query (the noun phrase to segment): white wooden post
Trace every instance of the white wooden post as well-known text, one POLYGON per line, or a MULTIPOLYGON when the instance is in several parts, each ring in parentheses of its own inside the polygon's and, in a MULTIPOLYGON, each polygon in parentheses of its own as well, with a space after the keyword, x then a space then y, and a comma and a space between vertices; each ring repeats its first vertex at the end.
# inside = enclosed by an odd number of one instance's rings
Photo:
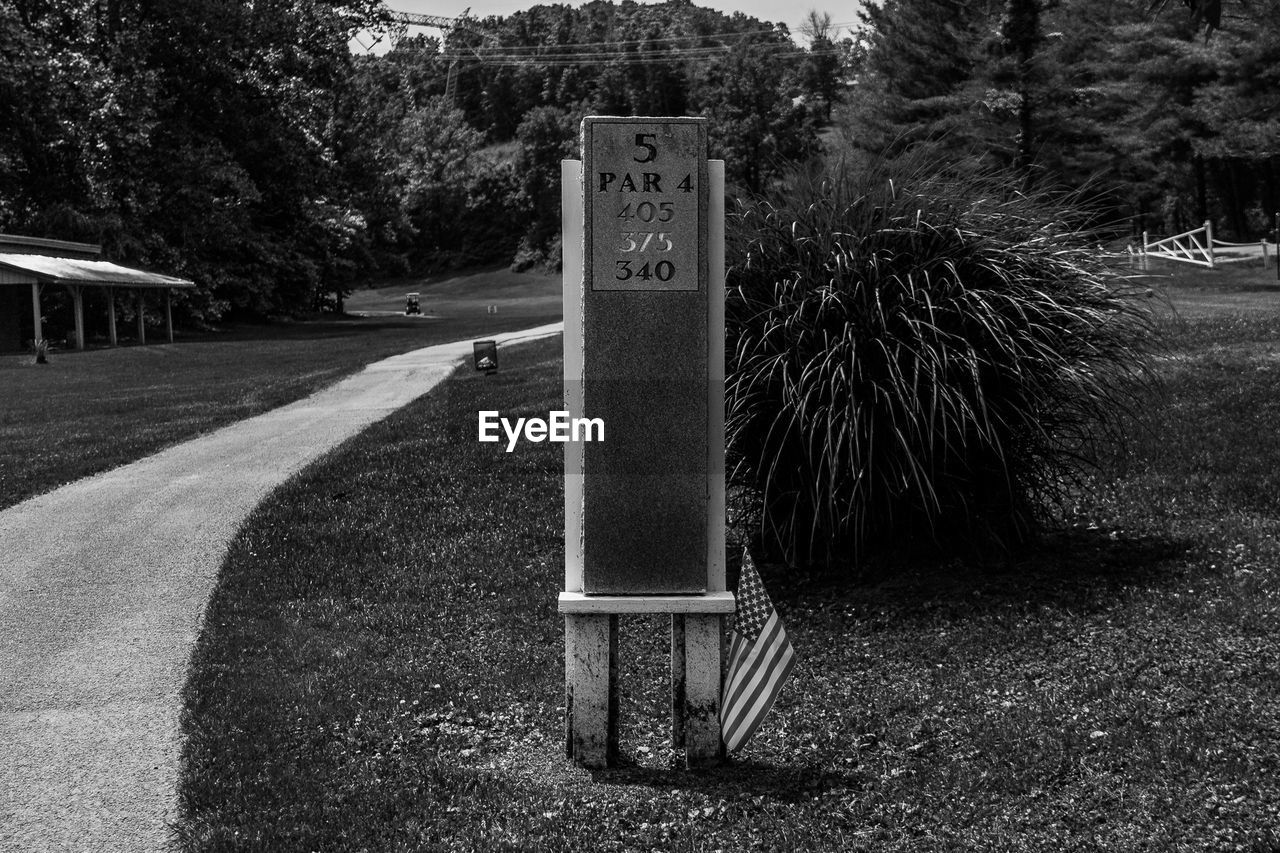
POLYGON ((1214 270, 1215 266, 1215 262, 1213 242, 1213 234, 1212 225, 1210 220, 1205 220, 1204 226, 1206 245, 1206 250, 1209 268, 1214 270))
POLYGON ((40 295, 41 287, 38 283, 34 282, 31 284, 32 290, 33 318, 33 331, 34 341, 33 346, 37 345, 43 338, 40 295))
POLYGON ((726 591, 726 499, 725 420, 725 311, 726 289, 725 248, 725 161, 711 159, 708 164, 708 258, 709 328, 720 332, 709 336, 708 421, 709 484, 707 558, 707 592, 716 593, 726 591))
MULTIPOLYGON (((672 724, 673 746, 685 748, 687 766, 703 766, 718 763, 724 756, 719 717, 723 671, 724 613, 694 613, 672 616, 672 724)), ((723 594, 726 590, 725 516, 726 507, 724 439, 725 422, 724 399, 724 335, 709 335, 708 420, 709 483, 707 555, 707 592, 723 594)), ((724 161, 709 160, 708 249, 709 328, 723 330, 725 303, 724 161)))
MULTIPOLYGON (((583 265, 583 203, 580 162, 567 160, 561 163, 562 211, 562 295, 564 310, 563 356, 564 362, 564 405, 571 419, 582 417, 582 318, 580 308, 583 265)), ((598 708, 590 710, 591 705, 598 704, 600 689, 608 697, 613 695, 610 684, 601 689, 579 675, 579 669, 589 665, 591 640, 600 643, 600 638, 590 636, 593 623, 586 619, 565 614, 565 725, 567 758, 579 757, 579 749, 575 736, 575 721, 583 722, 593 714, 600 716, 598 708), (594 697, 576 695, 579 688, 597 693, 594 697)), ((565 574, 564 587, 566 591, 581 592, 583 586, 582 547, 582 486, 583 452, 580 443, 564 443, 565 461, 565 574)), ((583 742, 581 746, 583 758, 608 762, 608 745, 600 746, 593 757, 590 743, 583 742)), ((606 707, 604 728, 599 731, 607 731, 609 711, 606 707)))
POLYGON ((723 615, 717 614, 691 613, 685 616, 685 633, 684 740, 687 766, 693 767, 714 764, 720 760, 723 750, 720 725, 721 675, 721 630, 723 615))
POLYGON ((566 650, 571 656, 567 661, 569 672, 568 693, 570 728, 568 741, 570 756, 582 766, 597 769, 611 766, 616 762, 618 750, 618 659, 617 655, 618 617, 614 614, 566 614, 566 650))
POLYGON ((671 688, 671 737, 673 749, 686 748, 686 705, 688 696, 686 686, 687 659, 686 654, 686 627, 685 614, 672 613, 671 620, 670 666, 671 688))
POLYGON ((107 313, 109 342, 111 346, 118 346, 118 341, 114 288, 107 285, 107 313))
POLYGON ((138 288, 137 293, 136 307, 137 315, 137 337, 139 345, 146 345, 145 322, 144 290, 138 288))
MULTIPOLYGON (((583 286, 583 224, 584 208, 581 161, 566 160, 561 162, 562 212, 562 296, 564 331, 563 336, 563 388, 565 408, 571 419, 583 417, 583 371, 581 291, 583 286)), ((581 592, 583 588, 582 511, 583 489, 583 446, 576 441, 563 444, 565 451, 565 591, 581 592)))

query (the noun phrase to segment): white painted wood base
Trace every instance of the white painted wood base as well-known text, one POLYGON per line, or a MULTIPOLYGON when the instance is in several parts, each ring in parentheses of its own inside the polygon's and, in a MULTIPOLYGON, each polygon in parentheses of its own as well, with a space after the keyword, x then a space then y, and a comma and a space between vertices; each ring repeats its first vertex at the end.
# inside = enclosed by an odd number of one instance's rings
POLYGON ((618 714, 617 616, 598 614, 586 615, 566 614, 566 686, 567 752, 572 759, 582 766, 593 769, 606 768, 616 763, 618 746, 617 718, 618 714))
POLYGON ((626 614, 665 613, 733 613, 735 608, 734 594, 730 592, 711 592, 700 594, 644 595, 586 595, 580 592, 560 592, 558 605, 560 613, 603 613, 626 614))
MULTIPOLYGON (((566 756, 586 768, 600 769, 615 765, 618 753, 618 614, 599 612, 569 612, 565 616, 566 715, 566 756)), ((704 767, 718 764, 724 757, 719 718, 722 681, 723 617, 721 598, 714 599, 715 612, 672 611, 671 635, 671 730, 673 747, 685 750, 687 767, 704 767)), ((627 613, 655 611, 623 610, 627 613)))
POLYGON ((702 767, 716 765, 723 756, 720 721, 721 675, 721 629, 723 616, 717 614, 688 614, 684 616, 685 660, 683 731, 687 767, 702 767))

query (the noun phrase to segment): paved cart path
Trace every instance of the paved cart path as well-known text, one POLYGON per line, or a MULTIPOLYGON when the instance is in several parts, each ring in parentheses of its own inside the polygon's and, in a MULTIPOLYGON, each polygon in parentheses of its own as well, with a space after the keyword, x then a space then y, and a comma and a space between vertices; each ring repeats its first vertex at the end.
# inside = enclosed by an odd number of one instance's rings
MULTIPOLYGON (((69 485, 0 512, 0 851, 159 851, 168 847, 177 804, 180 692, 204 610, 231 537, 265 494, 316 457, 434 387, 472 350, 470 341, 427 348, 387 359, 301 401, 230 426, 123 467, 69 485)), ((500 343, 558 334, 561 323, 492 337, 500 343)))

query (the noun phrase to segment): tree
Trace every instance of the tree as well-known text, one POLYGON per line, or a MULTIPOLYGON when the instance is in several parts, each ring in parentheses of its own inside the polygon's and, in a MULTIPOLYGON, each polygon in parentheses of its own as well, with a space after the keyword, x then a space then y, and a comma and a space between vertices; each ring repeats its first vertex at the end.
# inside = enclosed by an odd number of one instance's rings
POLYGON ((724 57, 707 63, 699 78, 691 100, 709 120, 709 133, 712 156, 726 160, 726 177, 752 193, 762 190, 770 176, 778 174, 788 163, 803 159, 816 149, 816 136, 803 108, 792 104, 783 87, 784 67, 773 58, 781 49, 777 42, 743 39, 724 57))
POLYGON ((545 106, 534 108, 526 113, 517 132, 520 148, 516 169, 521 177, 521 198, 527 218, 514 266, 517 270, 540 263, 559 262, 560 160, 577 156, 577 136, 582 117, 588 112, 583 105, 573 112, 559 107, 545 106))
POLYGON ((807 97, 819 100, 821 104, 821 117, 824 122, 830 121, 832 108, 839 98, 843 84, 842 75, 842 49, 835 44, 830 14, 811 10, 799 31, 809 39, 809 50, 800 65, 797 79, 801 90, 807 97))
POLYGON ((947 156, 984 147, 984 99, 975 86, 978 73, 987 59, 986 34, 991 28, 991 4, 958 0, 885 0, 881 4, 869 3, 859 13, 863 23, 860 77, 852 92, 846 119, 857 146, 870 151, 900 153, 924 144, 947 156))
POLYGON ((257 314, 310 309, 318 291, 330 288, 347 267, 332 254, 356 245, 346 237, 360 224, 335 164, 334 101, 350 75, 349 36, 377 15, 375 0, 250 3, 243 0, 179 0, 164 4, 127 0, 96 4, 52 0, 0 4, 0 48, 19 61, 0 64, 0 113, 7 129, 0 143, 0 226, 104 243, 114 258, 173 270, 196 279, 198 290, 181 301, 186 313, 213 317, 230 307, 257 314))

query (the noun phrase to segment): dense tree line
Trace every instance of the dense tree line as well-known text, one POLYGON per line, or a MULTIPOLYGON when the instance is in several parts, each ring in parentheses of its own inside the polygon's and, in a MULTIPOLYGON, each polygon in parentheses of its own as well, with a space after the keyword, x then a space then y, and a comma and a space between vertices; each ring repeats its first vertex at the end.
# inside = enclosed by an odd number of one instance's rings
POLYGON ((241 3, 233 0, 5 0, 0 3, 0 211, 0 230, 102 242, 111 258, 157 267, 196 279, 201 290, 183 306, 191 315, 213 317, 232 309, 260 315, 291 306, 311 306, 317 294, 349 277, 366 237, 364 217, 334 165, 342 131, 333 120, 333 106, 350 88, 348 37, 379 15, 375 0, 241 3))
POLYGON ((812 15, 804 28, 811 49, 799 49, 784 27, 675 0, 656 5, 596 0, 581 7, 537 6, 509 16, 465 20, 448 35, 403 37, 386 56, 351 54, 349 38, 362 30, 391 27, 385 7, 374 0, 0 0, 0 226, 3 230, 101 242, 113 258, 192 277, 200 288, 182 307, 189 316, 266 315, 335 304, 359 277, 491 261, 554 262, 558 254, 558 161, 575 153, 578 122, 587 113, 708 115, 713 155, 727 160, 730 179, 741 194, 765 190, 789 163, 811 155, 833 104, 852 148, 893 154, 924 146, 952 162, 966 156, 1015 170, 1026 185, 1090 186, 1119 215, 1141 218, 1151 230, 1181 230, 1211 216, 1227 235, 1255 238, 1280 204, 1280 0, 1126 0, 888 0, 868 5, 856 42, 841 41, 824 15, 812 15))
POLYGON ((856 81, 845 118, 853 144, 870 151, 904 151, 924 144, 950 160, 970 156, 1016 170, 1025 182, 1085 187, 1104 197, 1114 215, 1129 217, 1154 231, 1182 231, 1212 217, 1221 233, 1248 240, 1266 231, 1280 203, 1280 4, 1274 0, 1166 2, 1091 0, 888 0, 867 6, 856 81))
POLYGON ((370 148, 387 151, 414 110, 431 109, 436 134, 449 127, 468 131, 432 144, 436 158, 452 156, 457 164, 433 181, 437 193, 415 199, 389 188, 403 203, 399 245, 409 247, 412 264, 472 261, 513 253, 518 267, 558 258, 559 160, 576 155, 578 127, 584 114, 709 116, 712 154, 729 162, 729 179, 748 191, 756 191, 784 165, 816 151, 816 119, 827 114, 838 77, 837 48, 827 43, 810 52, 797 47, 785 28, 739 14, 727 15, 678 0, 656 5, 596 0, 581 7, 538 6, 507 16, 464 21, 443 40, 420 37, 402 40, 387 57, 363 57, 356 72, 363 108, 371 113, 366 140, 370 148), (814 55, 825 59, 825 76, 810 69, 814 55))
POLYGON ((711 115, 715 152, 734 163, 733 179, 757 189, 778 164, 814 149, 813 112, 792 102, 804 85, 797 72, 805 57, 783 29, 737 14, 728 17, 679 0, 656 6, 596 1, 580 9, 542 5, 508 17, 469 21, 445 38, 406 37, 386 56, 352 55, 348 41, 361 30, 389 27, 386 7, 368 0, 0 0, 0 230, 100 242, 112 258, 191 277, 200 287, 181 307, 193 318, 298 312, 341 301, 356 277, 494 260, 555 261, 558 224, 558 161, 575 151, 578 119, 588 113, 711 115))

